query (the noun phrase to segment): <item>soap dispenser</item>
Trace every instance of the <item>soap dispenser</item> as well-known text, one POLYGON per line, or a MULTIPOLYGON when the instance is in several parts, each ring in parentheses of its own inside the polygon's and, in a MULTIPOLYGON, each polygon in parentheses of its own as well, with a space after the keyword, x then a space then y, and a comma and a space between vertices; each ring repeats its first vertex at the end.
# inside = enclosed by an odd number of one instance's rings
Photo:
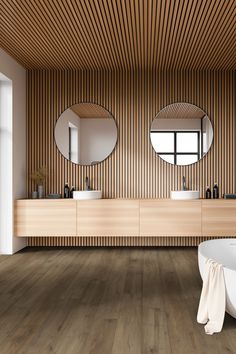
POLYGON ((217 183, 214 183, 213 192, 213 197, 214 199, 218 199, 219 197, 219 189, 217 183))
POLYGON ((208 185, 206 191, 205 195, 206 199, 211 199, 211 191, 208 185))

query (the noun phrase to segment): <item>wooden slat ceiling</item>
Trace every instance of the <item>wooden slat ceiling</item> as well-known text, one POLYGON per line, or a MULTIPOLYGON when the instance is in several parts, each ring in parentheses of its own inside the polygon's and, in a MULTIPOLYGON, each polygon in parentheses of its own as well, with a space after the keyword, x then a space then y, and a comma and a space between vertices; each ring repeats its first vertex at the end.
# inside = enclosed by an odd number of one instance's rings
POLYGON ((203 111, 198 107, 194 105, 187 103, 175 103, 167 106, 158 113, 157 117, 162 119, 200 119, 204 117, 206 115, 204 111, 203 111))
POLYGON ((112 118, 112 117, 108 111, 104 108, 101 106, 91 103, 78 103, 80 104, 76 104, 70 107, 71 110, 81 118, 89 118, 87 119, 94 118, 112 118))
POLYGON ((206 69, 223 70, 236 70, 236 0, 59 0, 0 0, 0 46, 24 66, 29 69, 95 69, 122 70, 142 68, 149 69, 197 70, 206 69))

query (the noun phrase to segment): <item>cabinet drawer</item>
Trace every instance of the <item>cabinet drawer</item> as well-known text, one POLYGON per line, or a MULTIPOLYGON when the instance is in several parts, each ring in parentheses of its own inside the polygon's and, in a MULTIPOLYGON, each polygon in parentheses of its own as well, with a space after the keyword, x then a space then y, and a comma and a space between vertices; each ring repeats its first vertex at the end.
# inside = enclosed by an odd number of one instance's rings
POLYGON ((204 236, 236 236, 236 201, 230 200, 210 200, 208 201, 202 201, 202 232, 204 236))
POLYGON ((76 201, 70 200, 18 200, 15 204, 15 236, 36 236, 40 237, 47 236, 76 236, 76 201))
POLYGON ((139 236, 139 200, 110 200, 102 200, 82 201, 77 201, 77 236, 139 236))
POLYGON ((140 236, 201 236, 201 201, 192 201, 156 200, 140 200, 140 236))

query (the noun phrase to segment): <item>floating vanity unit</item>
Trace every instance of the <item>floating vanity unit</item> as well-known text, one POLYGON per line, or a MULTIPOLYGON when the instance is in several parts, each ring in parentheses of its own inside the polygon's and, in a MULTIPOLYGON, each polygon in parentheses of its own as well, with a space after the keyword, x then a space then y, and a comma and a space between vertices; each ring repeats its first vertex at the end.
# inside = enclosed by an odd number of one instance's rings
POLYGON ((15 235, 21 237, 65 237, 69 236, 80 237, 168 237, 236 236, 236 201, 220 199, 218 200, 181 200, 159 199, 109 199, 87 200, 18 200, 15 204, 15 235))

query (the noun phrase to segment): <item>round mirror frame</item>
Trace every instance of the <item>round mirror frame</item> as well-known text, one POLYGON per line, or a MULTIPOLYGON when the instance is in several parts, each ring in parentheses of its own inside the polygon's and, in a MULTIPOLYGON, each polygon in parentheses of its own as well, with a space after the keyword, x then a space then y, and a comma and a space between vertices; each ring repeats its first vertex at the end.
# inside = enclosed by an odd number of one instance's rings
POLYGON ((206 112, 196 105, 188 102, 176 102, 169 104, 161 109, 156 115, 152 121, 150 126, 149 133, 149 137, 152 148, 157 156, 163 161, 171 165, 176 166, 189 166, 194 164, 200 161, 207 155, 211 148, 214 140, 214 132, 213 125, 209 117, 206 112), (158 115, 162 112, 168 107, 175 105, 177 104, 185 104, 190 105, 196 108, 202 112, 208 119, 209 123, 210 121, 210 125, 212 132, 212 137, 209 145, 206 152, 196 161, 191 163, 182 165, 183 164, 177 164, 169 162, 164 159, 160 156, 163 153, 158 153, 155 149, 153 145, 151 136, 153 123, 154 123, 155 119, 158 119, 158 115))
POLYGON ((79 101, 81 102, 77 102, 66 108, 61 112, 54 125, 53 135, 55 144, 57 149, 62 156, 67 160, 73 164, 77 165, 78 166, 94 166, 100 164, 106 160, 114 151, 116 147, 118 139, 118 129, 115 118, 114 117, 109 110, 108 110, 103 106, 100 104, 89 101, 79 101), (92 104, 101 108, 108 113, 109 113, 110 117, 113 121, 114 125, 116 129, 116 136, 113 148, 110 150, 109 154, 107 154, 105 158, 104 157, 101 161, 95 162, 97 163, 87 164, 77 163, 73 161, 66 157, 60 149, 58 145, 56 140, 56 136, 55 131, 56 133, 56 128, 57 124, 61 117, 67 110, 76 105, 80 105, 79 104, 92 104))

